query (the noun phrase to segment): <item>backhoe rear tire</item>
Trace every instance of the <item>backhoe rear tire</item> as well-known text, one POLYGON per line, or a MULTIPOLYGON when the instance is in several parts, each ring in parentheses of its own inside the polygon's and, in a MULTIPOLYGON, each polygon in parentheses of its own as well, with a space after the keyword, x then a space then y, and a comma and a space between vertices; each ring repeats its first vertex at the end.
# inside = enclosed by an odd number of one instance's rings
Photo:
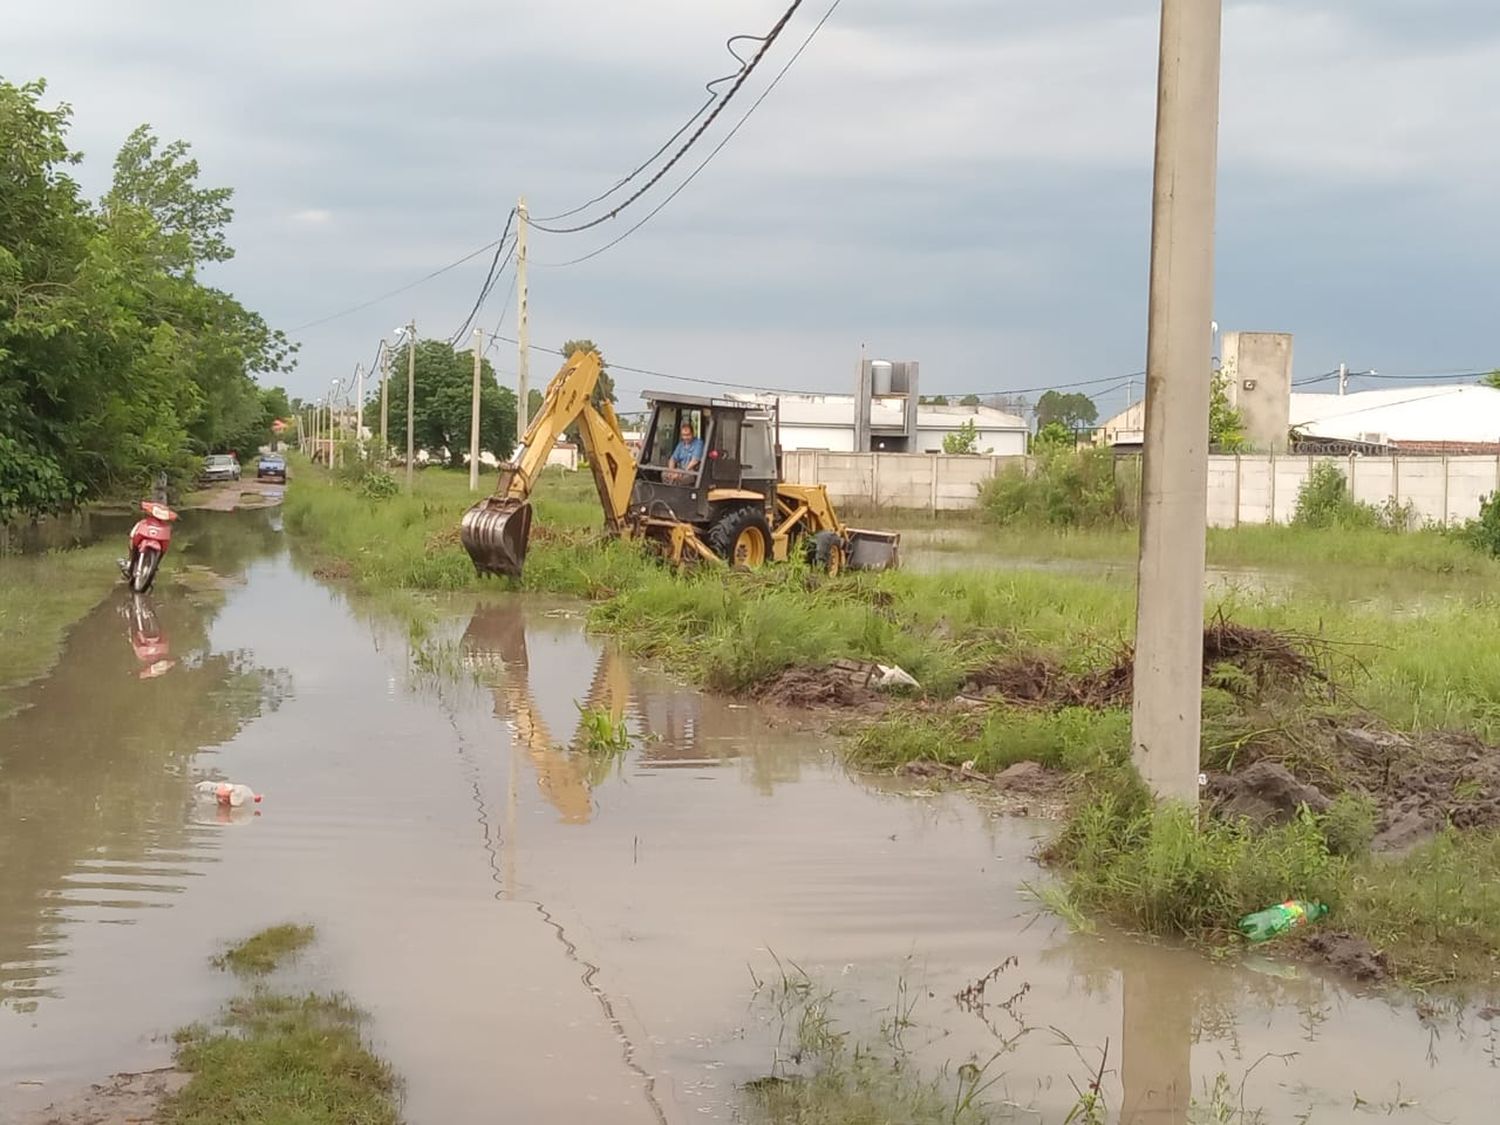
POLYGON ((757 508, 747 506, 734 509, 723 516, 709 528, 708 543, 711 549, 736 569, 753 569, 765 564, 771 557, 771 528, 764 514, 757 508))

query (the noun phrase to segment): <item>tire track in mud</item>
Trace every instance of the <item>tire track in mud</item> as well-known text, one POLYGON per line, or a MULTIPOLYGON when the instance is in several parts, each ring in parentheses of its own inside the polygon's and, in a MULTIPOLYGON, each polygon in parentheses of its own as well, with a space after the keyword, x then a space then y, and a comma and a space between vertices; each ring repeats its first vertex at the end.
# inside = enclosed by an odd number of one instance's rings
POLYGON ((568 959, 580 969, 580 981, 594 998, 618 1042, 624 1066, 640 1080, 645 1099, 659 1125, 669 1125, 667 1115, 656 1094, 656 1078, 638 1062, 636 1046, 616 1011, 614 1003, 597 979, 602 969, 581 954, 578 945, 568 936, 565 928, 540 900, 519 898, 514 887, 507 888, 500 866, 499 849, 503 845, 493 828, 483 794, 479 769, 468 749, 468 743, 455 715, 439 692, 443 712, 454 732, 459 756, 468 779, 492 879, 496 886, 493 898, 503 902, 508 889, 512 900, 530 905, 553 932, 568 959))

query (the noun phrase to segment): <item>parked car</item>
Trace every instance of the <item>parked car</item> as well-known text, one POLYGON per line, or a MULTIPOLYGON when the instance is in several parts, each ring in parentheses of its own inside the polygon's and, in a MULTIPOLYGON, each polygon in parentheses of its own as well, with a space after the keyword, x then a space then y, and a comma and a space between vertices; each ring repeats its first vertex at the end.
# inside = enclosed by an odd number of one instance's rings
POLYGON ((267 453, 260 456, 257 465, 256 480, 276 480, 284 483, 287 478, 287 470, 285 458, 280 453, 267 453))
POLYGON ((232 454, 209 455, 205 460, 202 476, 203 481, 237 481, 241 479, 241 467, 236 457, 232 454))

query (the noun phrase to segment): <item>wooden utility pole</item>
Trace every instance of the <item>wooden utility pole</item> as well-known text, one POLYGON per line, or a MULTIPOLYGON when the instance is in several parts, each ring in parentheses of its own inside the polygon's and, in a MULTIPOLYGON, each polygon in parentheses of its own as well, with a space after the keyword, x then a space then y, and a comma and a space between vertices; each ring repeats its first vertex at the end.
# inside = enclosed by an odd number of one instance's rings
POLYGON ((517 265, 518 323, 518 369, 517 438, 524 436, 529 427, 529 307, 527 269, 528 214, 526 201, 523 195, 518 201, 517 265))
POLYGON ((416 341, 415 322, 413 318, 408 327, 408 362, 407 385, 406 436, 406 460, 405 487, 408 494, 412 493, 414 480, 414 377, 416 341))
POLYGON ((479 485, 480 400, 481 394, 481 372, 483 332, 478 326, 473 329, 473 366, 471 408, 469 487, 471 492, 477 492, 479 485))
POLYGON ((1148 333, 1136 645, 1132 721, 1132 757, 1142 778, 1158 797, 1197 807, 1201 724, 1208 428, 1212 360, 1213 264, 1222 0, 1162 0, 1148 333))
POLYGON ((380 460, 382 468, 388 467, 389 461, 388 417, 388 393, 390 358, 390 351, 383 338, 380 349, 380 374, 381 378, 380 395, 380 460))

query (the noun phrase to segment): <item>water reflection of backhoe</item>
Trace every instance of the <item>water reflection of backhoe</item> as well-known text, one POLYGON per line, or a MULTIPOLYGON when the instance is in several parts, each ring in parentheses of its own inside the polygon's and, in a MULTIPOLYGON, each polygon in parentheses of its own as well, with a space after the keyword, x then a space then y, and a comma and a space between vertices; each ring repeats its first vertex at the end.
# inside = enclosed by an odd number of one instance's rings
POLYGON ((776 783, 797 780, 804 759, 793 740, 765 739, 764 722, 751 707, 672 685, 653 691, 637 683, 631 660, 616 646, 604 645, 596 652, 567 624, 551 630, 534 617, 532 626, 542 659, 528 652, 527 618, 520 601, 510 600, 480 607, 467 626, 461 644, 465 663, 499 672, 484 678, 494 692, 495 715, 512 723, 518 745, 534 765, 540 790, 567 823, 587 823, 593 812, 592 788, 622 764, 618 756, 589 754, 582 744, 579 708, 605 713, 615 727, 629 719, 632 729, 646 736, 630 759, 633 769, 644 771, 713 768, 738 759, 753 787, 768 794, 776 783), (593 674, 580 700, 570 685, 580 679, 579 655, 593 659, 593 674), (549 729, 533 687, 540 688, 543 699, 553 701, 552 719, 567 729, 549 729), (556 651, 561 665, 542 668, 548 651, 556 651))
POLYGON ((170 647, 166 634, 159 622, 149 596, 131 593, 120 608, 129 623, 130 644, 140 666, 138 679, 152 679, 162 675, 175 666, 175 661, 169 659, 170 647))
MULTIPOLYGON (((590 821, 593 810, 588 758, 568 752, 554 739, 536 703, 530 683, 525 619, 518 604, 486 605, 475 613, 462 637, 462 650, 467 664, 499 665, 502 675, 493 683, 497 716, 509 720, 515 732, 516 742, 525 752, 536 770, 538 788, 558 811, 564 823, 581 824, 590 821)), ((585 705, 605 709, 616 723, 622 719, 629 690, 628 676, 618 658, 607 649, 600 654, 585 705)))

